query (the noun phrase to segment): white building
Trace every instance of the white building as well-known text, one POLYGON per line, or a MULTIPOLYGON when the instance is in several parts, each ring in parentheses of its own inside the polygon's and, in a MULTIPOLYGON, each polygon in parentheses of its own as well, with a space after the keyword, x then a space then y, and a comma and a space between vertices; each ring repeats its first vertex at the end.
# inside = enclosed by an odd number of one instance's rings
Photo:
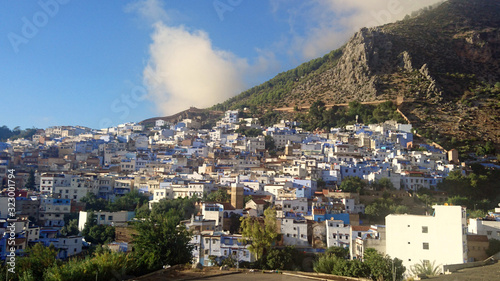
POLYGON ((275 203, 276 207, 280 207, 283 212, 305 213, 304 214, 308 212, 308 202, 307 198, 298 198, 296 199, 286 199, 276 200, 275 203))
POLYGON ((259 150, 264 150, 265 148, 265 140, 264 136, 258 136, 260 137, 251 138, 247 138, 246 145, 246 150, 250 152, 256 152, 259 150))
POLYGON ((166 123, 165 121, 161 119, 157 119, 155 122, 155 127, 161 127, 167 124, 166 123))
POLYGON ((305 246, 309 246, 308 239, 307 224, 307 220, 303 219, 287 218, 281 219, 281 232, 283 236, 283 245, 305 246))
POLYGON ((238 110, 229 110, 225 112, 225 116, 223 117, 222 121, 226 123, 237 123, 238 121, 238 114, 239 114, 238 110))
POLYGON ((338 247, 349 248, 351 243, 350 230, 350 226, 344 224, 344 221, 340 220, 330 220, 325 221, 326 225, 327 247, 334 247, 332 246, 338 247))
MULTIPOLYGON (((95 219, 98 225, 108 225, 115 226, 126 225, 128 221, 132 220, 135 216, 135 211, 123 211, 113 212, 101 211, 99 212, 94 212, 95 219)), ((80 211, 79 213, 78 228, 81 232, 85 226, 86 221, 87 222, 88 218, 92 212, 88 212, 80 211)))
POLYGON ((187 185, 172 185, 174 194, 174 199, 178 198, 182 198, 186 197, 190 198, 194 196, 197 196, 198 198, 202 198, 204 194, 208 194, 212 192, 217 190, 213 182, 192 182, 187 185))
POLYGON ((70 180, 69 176, 61 174, 42 174, 40 178, 40 190, 41 194, 53 194, 53 190, 55 186, 62 187, 69 186, 70 184, 70 180))
POLYGON ((205 266, 212 266, 211 255, 218 262, 228 258, 241 262, 251 262, 255 261, 255 257, 251 253, 249 249, 250 245, 251 244, 245 245, 237 240, 242 240, 242 235, 232 235, 216 232, 211 232, 211 234, 194 235, 192 238, 190 243, 194 246, 193 251, 193 256, 194 262, 198 262, 205 266))
POLYGON ((174 199, 174 192, 172 187, 170 186, 163 188, 154 189, 150 192, 153 194, 153 199, 149 201, 149 209, 152 209, 152 205, 155 203, 157 203, 161 200, 168 199, 174 199))
POLYGON ((67 237, 63 237, 57 238, 57 242, 54 243, 54 245, 58 251, 58 256, 56 256, 60 259, 68 259, 66 258, 82 253, 83 237, 81 236, 69 236, 67 237))
POLYGON ((402 260, 404 265, 407 269, 407 275, 410 271, 411 266, 425 261, 434 262, 438 265, 446 265, 463 263, 467 261, 467 232, 466 211, 464 207, 458 206, 448 206, 437 205, 433 206, 435 211, 432 216, 412 215, 399 215, 391 214, 386 217, 386 225, 387 237, 386 244, 387 254, 393 258, 398 258, 402 260))
POLYGON ((478 219, 469 219, 468 231, 470 234, 485 235, 490 239, 495 239, 500 240, 500 221, 493 221, 478 219))
POLYGON ((69 186, 53 186, 53 194, 59 194, 60 198, 71 199, 78 202, 87 195, 87 193, 92 191, 92 182, 85 179, 85 178, 75 177, 71 179, 69 186))

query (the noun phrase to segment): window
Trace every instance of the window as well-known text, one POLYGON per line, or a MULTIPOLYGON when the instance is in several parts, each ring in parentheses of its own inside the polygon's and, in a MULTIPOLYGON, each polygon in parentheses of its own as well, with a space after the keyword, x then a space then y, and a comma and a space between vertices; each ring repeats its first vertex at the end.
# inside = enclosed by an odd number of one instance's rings
POLYGON ((490 236, 492 235, 492 231, 487 231, 487 235, 490 236))
POLYGON ((423 248, 424 250, 428 250, 429 248, 429 243, 425 242, 423 244, 423 248))
POLYGON ((113 216, 108 216, 108 220, 111 220, 109 221, 113 220, 113 216))
POLYGON ((426 226, 422 226, 422 233, 428 233, 428 227, 426 226))

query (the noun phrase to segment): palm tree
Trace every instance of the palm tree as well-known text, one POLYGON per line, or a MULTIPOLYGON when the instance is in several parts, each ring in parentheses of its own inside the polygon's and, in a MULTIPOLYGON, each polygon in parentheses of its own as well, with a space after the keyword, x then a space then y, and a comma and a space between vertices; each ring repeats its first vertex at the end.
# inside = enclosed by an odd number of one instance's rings
POLYGON ((418 276, 422 275, 431 276, 435 276, 439 275, 440 271, 440 266, 435 266, 435 261, 431 262, 427 260, 423 260, 418 264, 413 265, 410 269, 413 275, 418 276))

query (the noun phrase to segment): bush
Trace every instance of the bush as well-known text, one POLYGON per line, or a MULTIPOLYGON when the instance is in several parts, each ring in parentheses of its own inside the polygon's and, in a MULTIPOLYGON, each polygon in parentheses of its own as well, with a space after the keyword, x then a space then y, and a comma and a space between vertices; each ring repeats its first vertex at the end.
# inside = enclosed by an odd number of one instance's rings
POLYGON ((46 270, 44 281, 56 281, 63 280, 67 281, 78 280, 101 280, 106 281, 115 279, 116 280, 121 280, 126 276, 128 268, 131 268, 133 262, 129 255, 121 253, 112 253, 108 251, 97 254, 93 257, 82 260, 72 259, 60 266, 54 265, 46 270))

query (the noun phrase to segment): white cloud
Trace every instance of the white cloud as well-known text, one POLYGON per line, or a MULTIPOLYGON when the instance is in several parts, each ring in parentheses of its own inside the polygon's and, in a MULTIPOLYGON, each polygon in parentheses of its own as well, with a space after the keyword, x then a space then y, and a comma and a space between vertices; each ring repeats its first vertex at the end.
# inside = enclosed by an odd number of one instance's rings
POLYGON ((159 0, 143 0, 127 5, 125 11, 130 12, 134 11, 153 26, 152 41, 149 47, 149 58, 143 73, 144 82, 148 90, 148 98, 154 102, 159 113, 166 115, 174 114, 190 107, 207 108, 238 94, 254 83, 255 77, 276 69, 277 62, 273 53, 256 49, 258 56, 251 64, 246 59, 238 57, 229 51, 220 50, 213 46, 208 33, 202 30, 192 30, 182 26, 174 26, 170 24, 175 18, 179 18, 178 11, 172 10, 166 11, 159 0))
POLYGON ((200 108, 208 107, 231 97, 245 89, 243 78, 244 74, 249 68, 247 61, 237 57, 229 52, 218 50, 213 47, 207 33, 200 30, 190 31, 183 26, 171 27, 159 22, 155 26, 155 30, 152 36, 153 42, 150 46, 150 57, 149 62, 144 72, 144 78, 150 92, 150 97, 156 104, 161 114, 172 114, 188 108, 192 106, 200 108))
POLYGON ((163 3, 158 0, 140 0, 140 1, 128 3, 125 7, 125 12, 135 12, 144 19, 148 20, 151 23, 155 23, 159 21, 166 21, 170 20, 170 16, 163 7, 163 3))

